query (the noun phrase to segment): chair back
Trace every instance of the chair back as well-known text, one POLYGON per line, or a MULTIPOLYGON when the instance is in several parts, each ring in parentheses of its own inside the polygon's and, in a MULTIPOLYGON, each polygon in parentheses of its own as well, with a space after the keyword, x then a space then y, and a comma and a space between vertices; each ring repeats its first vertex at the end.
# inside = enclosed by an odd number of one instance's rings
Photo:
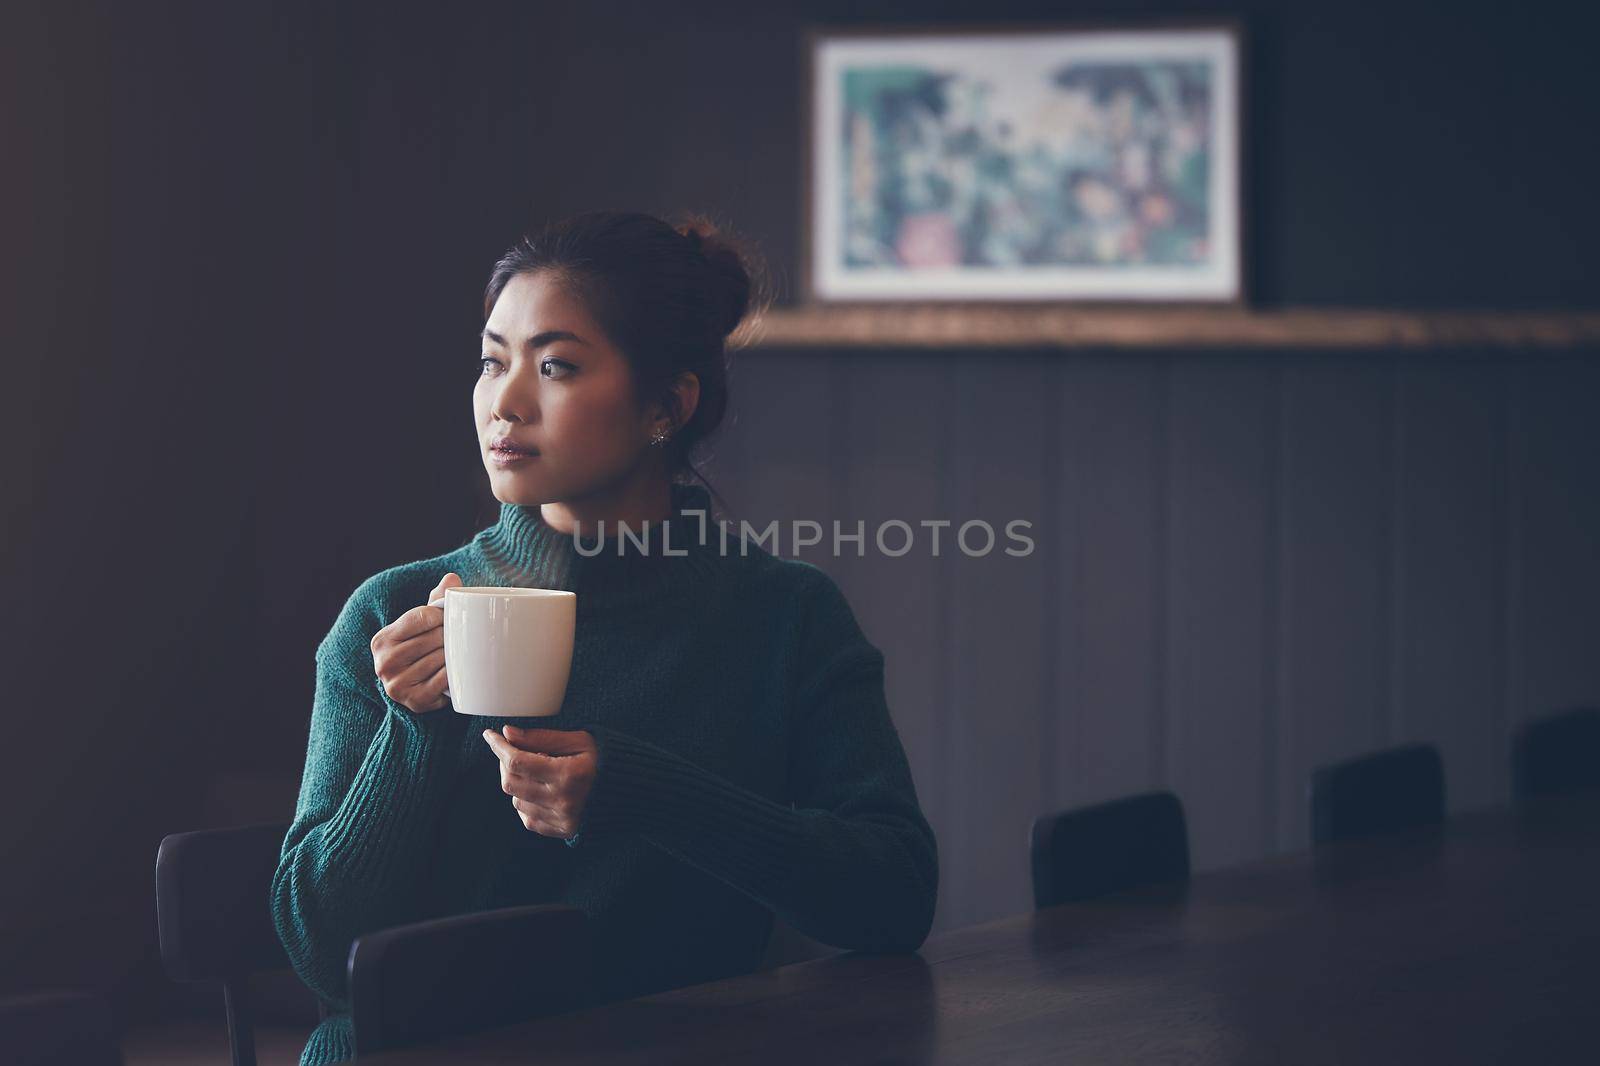
POLYGON ((0 999, 0 1047, 6 1063, 16 1066, 122 1066, 123 1059, 110 1006, 101 996, 86 992, 50 990, 0 999))
POLYGON ((349 957, 349 984, 357 1055, 431 1041, 582 1007, 594 1001, 593 943, 588 920, 582 909, 562 904, 539 904, 465 914, 384 929, 355 939, 349 957))
POLYGON ((1186 822, 1181 801, 1172 792, 1162 791, 1141 794, 1073 810, 1042 816, 1033 821, 1030 843, 1035 908, 1096 897, 1149 884, 1188 882, 1190 867, 1186 822))
POLYGON ((1443 763, 1434 745, 1416 744, 1386 750, 1314 769, 1309 786, 1311 835, 1314 846, 1353 838, 1441 824, 1444 818, 1445 794, 1443 763))
POLYGON ((1513 798, 1519 801, 1547 795, 1557 795, 1600 789, 1600 708, 1578 708, 1532 720, 1519 727, 1513 738, 1511 760, 1513 798))
POLYGON ((234 1066, 255 1066, 254 1019, 249 991, 249 976, 253 973, 287 968, 291 965, 273 924, 269 906, 271 884, 288 827, 285 823, 171 834, 162 840, 157 855, 156 888, 160 950, 164 966, 171 978, 181 981, 218 980, 223 989, 234 1066))

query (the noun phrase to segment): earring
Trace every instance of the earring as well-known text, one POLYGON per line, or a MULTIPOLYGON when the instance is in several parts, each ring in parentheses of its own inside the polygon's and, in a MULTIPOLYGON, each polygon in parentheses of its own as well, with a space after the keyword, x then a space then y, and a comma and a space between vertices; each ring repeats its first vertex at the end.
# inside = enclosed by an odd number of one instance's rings
POLYGON ((658 431, 650 437, 650 443, 653 447, 662 445, 668 440, 670 435, 665 429, 658 431))

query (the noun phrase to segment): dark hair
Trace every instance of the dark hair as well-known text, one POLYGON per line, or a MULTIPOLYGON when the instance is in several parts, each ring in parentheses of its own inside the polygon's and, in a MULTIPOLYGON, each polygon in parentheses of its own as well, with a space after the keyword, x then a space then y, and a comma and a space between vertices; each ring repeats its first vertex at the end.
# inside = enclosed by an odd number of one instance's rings
POLYGON ((760 259, 752 246, 723 230, 705 215, 689 214, 674 222, 638 212, 593 211, 550 223, 524 236, 496 263, 485 293, 484 314, 487 319, 505 286, 517 275, 544 270, 582 300, 594 319, 629 361, 640 403, 658 400, 666 404, 677 427, 666 447, 673 481, 698 478, 721 500, 694 462, 723 420, 729 404, 728 341, 753 310, 758 315, 770 300, 760 259), (685 370, 699 379, 699 399, 693 415, 684 423, 669 384, 685 370))

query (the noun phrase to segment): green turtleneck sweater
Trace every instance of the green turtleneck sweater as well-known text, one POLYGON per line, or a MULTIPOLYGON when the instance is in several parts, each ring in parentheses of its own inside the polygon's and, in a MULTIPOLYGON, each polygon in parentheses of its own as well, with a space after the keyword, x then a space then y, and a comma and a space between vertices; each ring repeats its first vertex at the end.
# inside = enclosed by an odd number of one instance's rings
POLYGON ((499 521, 453 552, 382 571, 357 586, 315 653, 316 681, 299 802, 271 888, 275 925, 300 978, 333 1009, 304 1048, 302 1066, 340 1061, 353 1055, 345 964, 353 939, 380 928, 468 911, 547 901, 576 905, 592 920, 602 997, 621 998, 750 971, 763 955, 775 915, 815 940, 846 949, 911 952, 923 942, 932 921, 937 885, 936 839, 920 810, 906 758, 885 702, 882 654, 864 635, 835 582, 809 562, 779 559, 718 525, 703 487, 674 484, 672 520, 652 523, 642 545, 609 529, 601 551, 547 526, 537 506, 502 505, 499 521), (454 571, 466 584, 567 589, 577 592, 576 640, 565 703, 554 717, 509 719, 516 724, 589 731, 599 744, 598 770, 572 843, 526 831, 500 784, 497 759, 480 734, 507 721, 441 710, 419 715, 390 699, 374 673, 369 640, 454 571))

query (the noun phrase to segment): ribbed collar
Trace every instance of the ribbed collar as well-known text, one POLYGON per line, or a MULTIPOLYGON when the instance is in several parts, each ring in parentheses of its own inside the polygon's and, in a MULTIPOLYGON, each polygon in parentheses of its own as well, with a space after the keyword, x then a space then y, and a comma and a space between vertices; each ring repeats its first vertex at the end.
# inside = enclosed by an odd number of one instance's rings
MULTIPOLYGON (((667 600, 692 589, 701 588, 718 573, 721 541, 709 494, 701 485, 671 484, 672 518, 632 527, 626 534, 607 522, 603 541, 596 531, 586 531, 582 538, 553 529, 542 517, 540 506, 502 503, 498 523, 478 533, 473 542, 484 557, 495 585, 569 590, 577 593, 579 612, 667 600)), ((732 540, 730 552, 738 552, 737 540, 732 540)))

